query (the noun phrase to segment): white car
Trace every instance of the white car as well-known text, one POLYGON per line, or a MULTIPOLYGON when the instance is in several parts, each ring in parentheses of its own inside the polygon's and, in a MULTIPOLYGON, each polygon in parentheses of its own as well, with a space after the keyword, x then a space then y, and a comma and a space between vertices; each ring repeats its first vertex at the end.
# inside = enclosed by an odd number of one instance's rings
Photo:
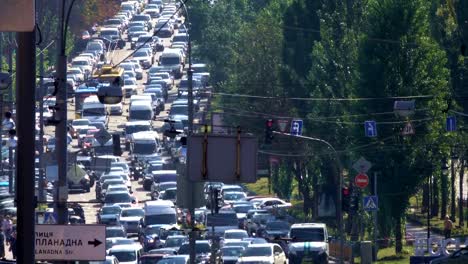
POLYGON ((74 67, 82 69, 83 73, 88 74, 89 74, 92 72, 93 68, 93 64, 92 60, 88 57, 81 57, 79 56, 72 60, 71 65, 72 69, 74 67))
POLYGON ((137 90, 138 86, 136 80, 130 79, 125 79, 124 84, 122 87, 124 94, 125 97, 128 98, 132 96, 137 94, 137 90))
POLYGON ((242 241, 242 239, 250 237, 249 236, 246 230, 240 229, 229 229, 225 231, 224 234, 223 239, 224 237, 224 243, 229 242, 238 241, 242 241))
POLYGON ((76 119, 71 122, 72 131, 72 135, 70 135, 74 138, 77 138, 79 129, 80 130, 81 129, 89 128, 87 127, 90 125, 90 121, 87 119, 76 119))
POLYGON ((123 111, 123 106, 121 102, 120 103, 114 104, 108 106, 109 112, 109 114, 114 115, 122 115, 123 111))
POLYGON ((109 251, 108 255, 116 257, 120 264, 137 264, 140 257, 142 253, 142 248, 140 244, 135 243, 135 245, 121 245, 113 246, 109 251))
POLYGON ((265 244, 252 244, 247 247, 242 254, 242 256, 238 259, 237 263, 241 264, 242 263, 260 263, 279 264, 283 264, 287 263, 287 258, 285 253, 281 247, 277 244, 271 243, 265 244))
POLYGON ((173 77, 167 72, 157 72, 150 75, 152 76, 159 77, 164 81, 166 82, 166 87, 168 87, 168 90, 171 90, 174 82, 173 77))
POLYGON ((292 204, 284 201, 284 200, 277 198, 255 198, 257 199, 252 199, 251 202, 257 204, 259 208, 266 209, 267 209, 275 207, 284 208, 288 208, 292 206, 292 204))
POLYGON ((136 51, 133 55, 133 58, 138 60, 139 64, 144 68, 142 69, 147 69, 151 67, 152 66, 154 62, 153 59, 154 59, 152 55, 148 50, 142 50, 144 49, 136 51))
POLYGON ((84 73, 82 69, 77 67, 73 67, 75 68, 69 68, 67 71, 67 76, 72 75, 74 76, 75 80, 75 81, 79 82, 83 82, 85 77, 84 78, 84 73))

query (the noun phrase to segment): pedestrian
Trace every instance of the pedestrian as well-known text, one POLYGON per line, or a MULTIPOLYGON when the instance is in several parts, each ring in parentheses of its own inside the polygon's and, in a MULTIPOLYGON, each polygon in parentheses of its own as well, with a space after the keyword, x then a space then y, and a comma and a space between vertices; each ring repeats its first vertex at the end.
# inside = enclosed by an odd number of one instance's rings
POLYGON ((0 231, 0 258, 1 260, 5 260, 5 243, 4 245, 5 241, 4 235, 1 229, 0 231))
POLYGON ((12 117, 12 113, 10 111, 6 111, 8 112, 5 112, 3 121, 2 122, 2 128, 4 131, 8 131, 12 129, 15 129, 15 123, 12 117))
POLYGON ((10 250, 12 253, 13 259, 16 259, 17 253, 16 244, 17 240, 16 231, 13 231, 10 236, 9 242, 10 244, 9 252, 10 250))
POLYGON ((444 233, 445 239, 447 239, 451 237, 451 232, 453 227, 453 223, 448 215, 445 216, 444 227, 444 233))
POLYGON ((5 216, 2 222, 1 230, 2 229, 3 231, 8 245, 9 243, 10 235, 11 233, 13 224, 9 216, 5 216))

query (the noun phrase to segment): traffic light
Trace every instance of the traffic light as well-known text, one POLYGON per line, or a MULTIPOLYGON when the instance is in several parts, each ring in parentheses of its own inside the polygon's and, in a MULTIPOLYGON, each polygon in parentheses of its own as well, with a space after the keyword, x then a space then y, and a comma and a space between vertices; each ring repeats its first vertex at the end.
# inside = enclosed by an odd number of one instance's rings
POLYGON ((214 202, 214 210, 217 215, 219 213, 220 205, 220 201, 219 197, 220 191, 219 189, 214 189, 213 192, 214 200, 213 198, 214 202))
POLYGON ((273 128, 274 120, 272 119, 267 119, 265 125, 265 144, 270 145, 272 143, 273 137, 273 128))
POLYGON ((342 190, 342 211, 347 212, 349 212, 350 206, 350 200, 351 196, 350 195, 350 191, 348 187, 343 187, 342 190))

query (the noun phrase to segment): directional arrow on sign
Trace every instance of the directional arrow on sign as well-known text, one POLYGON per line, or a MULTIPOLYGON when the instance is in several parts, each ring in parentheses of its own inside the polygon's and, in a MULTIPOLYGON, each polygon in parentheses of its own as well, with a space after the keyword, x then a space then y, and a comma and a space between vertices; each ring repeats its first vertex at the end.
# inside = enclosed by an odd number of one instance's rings
POLYGON ((96 239, 93 240, 95 241, 88 241, 88 245, 94 245, 94 247, 96 247, 100 245, 101 243, 102 245, 102 242, 96 239))

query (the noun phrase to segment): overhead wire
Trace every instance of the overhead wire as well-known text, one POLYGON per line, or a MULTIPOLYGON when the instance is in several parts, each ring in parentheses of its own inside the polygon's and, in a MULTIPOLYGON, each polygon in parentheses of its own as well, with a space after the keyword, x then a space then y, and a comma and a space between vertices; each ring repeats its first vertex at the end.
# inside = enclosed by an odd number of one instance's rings
POLYGON ((328 98, 310 97, 281 97, 263 96, 255 95, 227 93, 213 92, 212 95, 217 96, 239 97, 244 98, 264 99, 275 100, 287 100, 310 101, 359 101, 382 100, 397 100, 412 99, 429 98, 433 98, 433 95, 423 95, 401 96, 378 97, 358 98, 336 98, 332 97, 328 98))

